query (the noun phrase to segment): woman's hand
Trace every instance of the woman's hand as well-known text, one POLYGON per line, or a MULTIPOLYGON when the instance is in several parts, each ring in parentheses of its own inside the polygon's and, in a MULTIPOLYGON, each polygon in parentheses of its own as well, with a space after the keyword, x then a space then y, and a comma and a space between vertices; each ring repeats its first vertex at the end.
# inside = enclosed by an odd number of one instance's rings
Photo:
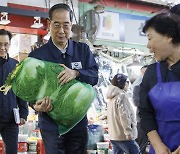
POLYGON ((34 106, 33 106, 36 111, 44 112, 48 112, 52 110, 53 106, 52 105, 52 101, 48 96, 46 97, 42 100, 38 100, 35 104, 34 106))
POLYGON ((152 146, 153 146, 154 149, 156 154, 172 154, 170 150, 162 141, 157 131, 155 130, 151 131, 147 134, 147 135, 149 139, 149 141, 150 141, 152 146))
POLYGON ((167 146, 162 143, 154 147, 155 153, 158 154, 172 154, 170 150, 167 146))

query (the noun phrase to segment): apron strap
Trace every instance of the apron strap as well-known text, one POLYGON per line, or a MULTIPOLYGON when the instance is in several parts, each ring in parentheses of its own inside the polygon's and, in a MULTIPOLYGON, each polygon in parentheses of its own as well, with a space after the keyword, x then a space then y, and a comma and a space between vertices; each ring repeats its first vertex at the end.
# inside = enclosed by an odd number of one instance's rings
POLYGON ((156 69, 157 75, 158 83, 162 83, 161 73, 160 68, 160 63, 158 61, 156 64, 156 69))

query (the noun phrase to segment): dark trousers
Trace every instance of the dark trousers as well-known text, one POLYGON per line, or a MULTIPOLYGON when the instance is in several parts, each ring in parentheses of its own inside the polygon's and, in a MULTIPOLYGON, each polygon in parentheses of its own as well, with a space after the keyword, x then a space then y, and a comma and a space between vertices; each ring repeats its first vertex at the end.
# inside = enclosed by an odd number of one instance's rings
POLYGON ((14 123, 10 123, 0 122, 0 133, 5 146, 5 150, 6 154, 17 154, 18 142, 18 131, 19 133, 18 125, 14 123))
POLYGON ((88 140, 87 133, 87 129, 82 130, 77 132, 71 132, 71 131, 61 136, 58 135, 58 132, 50 131, 41 130, 41 133, 43 141, 45 146, 45 150, 46 154, 86 154, 87 144, 87 138, 88 140))
POLYGON ((146 148, 148 139, 146 135, 142 129, 139 121, 137 124, 138 134, 138 138, 136 140, 140 147, 141 152, 142 154, 146 154, 146 148))

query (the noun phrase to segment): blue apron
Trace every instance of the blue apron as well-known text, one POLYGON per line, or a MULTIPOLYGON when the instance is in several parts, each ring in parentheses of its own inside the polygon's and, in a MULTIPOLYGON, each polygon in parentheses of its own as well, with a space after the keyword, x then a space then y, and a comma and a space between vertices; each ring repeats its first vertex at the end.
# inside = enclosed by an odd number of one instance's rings
MULTIPOLYGON (((149 93, 149 97, 153 106, 155 114, 156 122, 158 126, 158 133, 160 136, 164 144, 172 151, 173 151, 179 147, 180 143, 180 82, 170 82, 162 83, 162 81, 160 69, 160 63, 157 63, 156 67, 158 82, 150 91, 149 93)), ((151 145, 149 154, 155 154, 154 150, 151 145)))

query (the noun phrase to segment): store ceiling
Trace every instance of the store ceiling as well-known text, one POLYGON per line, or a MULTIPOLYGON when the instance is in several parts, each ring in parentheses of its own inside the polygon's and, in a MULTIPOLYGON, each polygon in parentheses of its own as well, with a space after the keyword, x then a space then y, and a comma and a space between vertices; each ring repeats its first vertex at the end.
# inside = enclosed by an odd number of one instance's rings
MULTIPOLYGON (((3 0, 2 4, 1 5, 4 3, 5 4, 9 3, 20 4, 31 6, 37 6, 45 8, 48 8, 53 5, 57 3, 63 3, 70 2, 70 0, 37 0, 39 1, 35 0, 30 0, 32 1, 26 0, 3 0)), ((174 5, 180 3, 180 0, 125 0, 123 1, 128 1, 145 2, 154 4, 163 5, 174 5)), ((89 0, 89 3, 96 3, 104 0, 89 0)), ((79 4, 77 3, 73 5, 79 4)), ((118 0, 121 1, 123 0, 118 0)))

